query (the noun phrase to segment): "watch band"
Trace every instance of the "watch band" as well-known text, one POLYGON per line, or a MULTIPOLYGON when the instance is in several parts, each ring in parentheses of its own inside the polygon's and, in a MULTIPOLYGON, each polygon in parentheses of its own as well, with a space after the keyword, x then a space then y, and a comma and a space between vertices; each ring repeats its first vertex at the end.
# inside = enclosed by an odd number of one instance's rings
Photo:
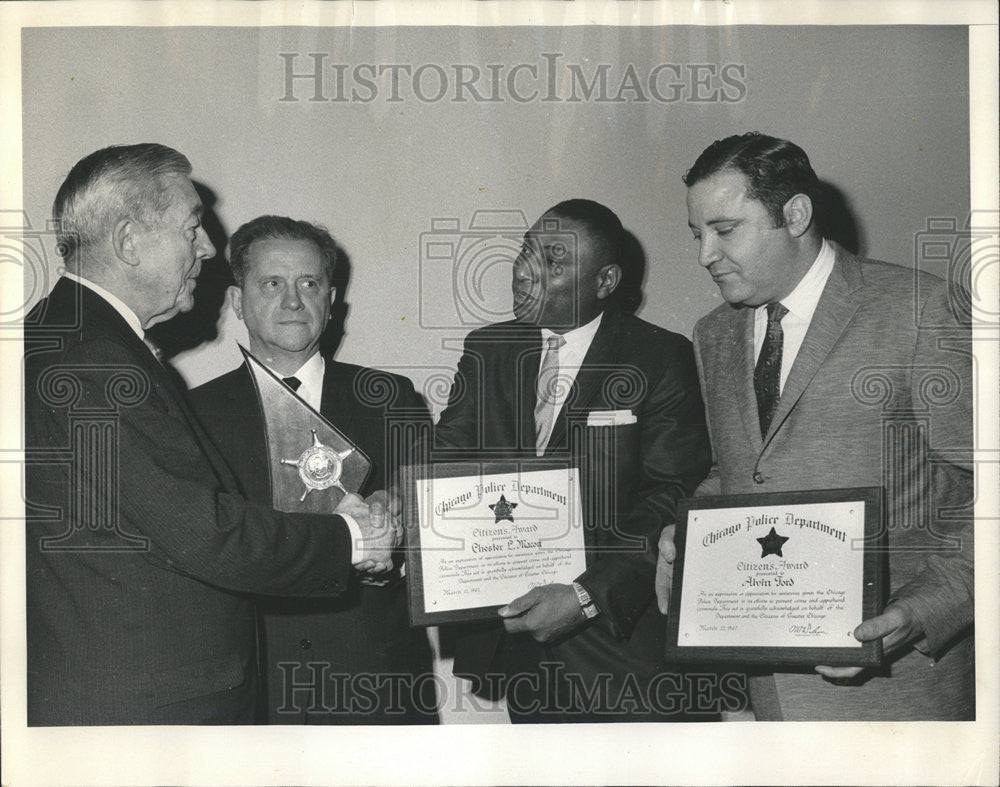
POLYGON ((576 582, 572 582, 572 586, 575 592, 583 614, 587 619, 591 619, 597 616, 599 611, 595 603, 588 592, 583 586, 576 582))

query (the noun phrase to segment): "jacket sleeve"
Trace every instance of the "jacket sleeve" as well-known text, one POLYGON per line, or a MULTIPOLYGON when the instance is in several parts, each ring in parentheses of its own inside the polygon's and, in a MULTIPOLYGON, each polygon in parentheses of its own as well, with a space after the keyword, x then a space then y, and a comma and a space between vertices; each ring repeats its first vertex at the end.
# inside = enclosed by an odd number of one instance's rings
POLYGON ((924 556, 918 574, 902 587, 892 589, 890 601, 905 606, 924 633, 924 639, 915 644, 919 650, 937 656, 953 640, 971 626, 974 618, 973 471, 973 374, 970 330, 956 321, 946 287, 933 287, 922 308, 912 365, 910 385, 915 407, 925 409, 929 416, 928 440, 929 501, 926 512, 930 519, 928 535, 938 546, 924 556))
MULTIPOLYGON (((61 360, 72 373, 66 378, 74 388, 74 412, 105 412, 116 379, 125 380, 130 390, 119 390, 111 452, 112 475, 102 472, 98 462, 80 460, 60 470, 54 484, 67 490, 77 489, 77 499, 96 502, 112 496, 107 507, 122 529, 147 540, 147 561, 226 590, 260 594, 337 595, 347 586, 351 570, 351 538, 345 522, 337 515, 284 514, 249 502, 237 493, 228 470, 209 460, 207 439, 159 374, 152 374, 128 348, 103 339, 81 344, 61 360), (109 357, 121 361, 109 366, 109 357)), ((70 445, 68 408, 34 402, 36 427, 48 432, 38 445, 70 445)), ((71 527, 100 525, 85 521, 88 514, 70 507, 71 527)))

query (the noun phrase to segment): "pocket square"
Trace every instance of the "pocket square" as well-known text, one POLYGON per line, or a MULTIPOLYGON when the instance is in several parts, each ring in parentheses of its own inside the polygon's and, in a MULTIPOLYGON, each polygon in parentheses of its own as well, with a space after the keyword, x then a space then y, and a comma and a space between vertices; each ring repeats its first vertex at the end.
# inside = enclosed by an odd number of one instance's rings
POLYGON ((601 427, 634 424, 638 420, 631 410, 606 410, 604 411, 592 411, 588 413, 587 426, 601 427))

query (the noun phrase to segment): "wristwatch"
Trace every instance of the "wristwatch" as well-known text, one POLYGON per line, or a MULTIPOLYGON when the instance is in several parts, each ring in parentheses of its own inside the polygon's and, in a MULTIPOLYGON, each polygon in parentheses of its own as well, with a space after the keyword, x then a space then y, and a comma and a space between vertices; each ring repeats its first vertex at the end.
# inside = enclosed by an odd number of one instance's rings
POLYGON ((599 614, 599 610, 587 590, 581 585, 574 581, 572 586, 576 594, 583 614, 587 619, 591 619, 595 617, 599 614))

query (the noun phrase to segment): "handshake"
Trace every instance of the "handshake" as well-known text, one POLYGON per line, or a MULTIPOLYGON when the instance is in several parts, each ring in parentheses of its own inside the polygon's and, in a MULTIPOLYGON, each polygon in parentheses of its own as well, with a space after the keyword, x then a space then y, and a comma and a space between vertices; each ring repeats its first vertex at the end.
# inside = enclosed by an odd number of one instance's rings
POLYGON ((336 508, 335 513, 350 516, 357 524, 361 532, 361 540, 356 546, 361 552, 361 559, 354 563, 354 568, 370 576, 384 574, 392 570, 393 566, 391 553, 402 541, 403 529, 401 521, 401 504, 397 495, 379 489, 366 499, 352 493, 345 495, 336 508))

